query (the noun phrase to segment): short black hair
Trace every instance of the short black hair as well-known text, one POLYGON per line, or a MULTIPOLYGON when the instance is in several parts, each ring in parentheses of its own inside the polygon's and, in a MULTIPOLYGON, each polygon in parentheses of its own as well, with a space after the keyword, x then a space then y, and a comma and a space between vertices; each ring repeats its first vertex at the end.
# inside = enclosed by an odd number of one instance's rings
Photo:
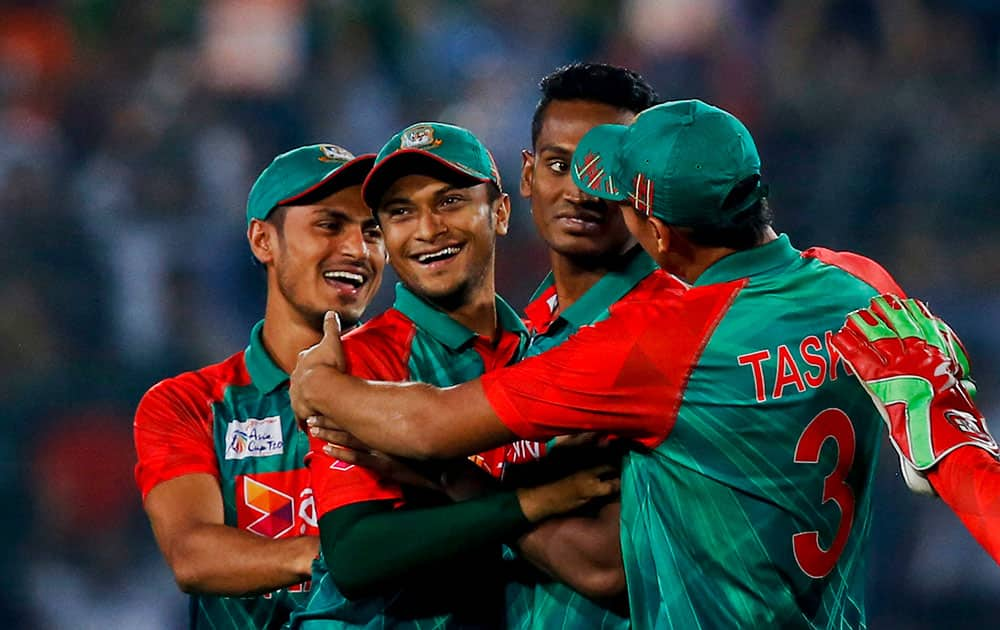
POLYGON ((275 226, 279 233, 283 233, 284 224, 286 219, 288 206, 286 205, 278 205, 271 211, 265 220, 275 226))
MULTIPOLYGON (((749 249, 762 243, 767 228, 771 227, 773 220, 773 213, 766 198, 762 197, 737 214, 732 225, 721 227, 715 226, 682 228, 685 235, 691 242, 706 247, 723 247, 739 251, 749 249)), ((757 192, 760 185, 760 175, 753 175, 738 182, 729 193, 723 203, 723 208, 732 208, 741 206, 748 201, 749 196, 757 192)))
POLYGON ((490 181, 486 182, 487 186, 487 200, 491 205, 501 198, 504 193, 501 189, 495 182, 490 181))
POLYGON ((577 62, 560 67, 542 79, 539 84, 541 98, 536 106, 532 120, 532 147, 536 143, 542 127, 545 112, 551 101, 581 100, 601 103, 637 114, 660 102, 659 96, 650 84, 639 74, 626 68, 600 63, 581 63, 577 62))

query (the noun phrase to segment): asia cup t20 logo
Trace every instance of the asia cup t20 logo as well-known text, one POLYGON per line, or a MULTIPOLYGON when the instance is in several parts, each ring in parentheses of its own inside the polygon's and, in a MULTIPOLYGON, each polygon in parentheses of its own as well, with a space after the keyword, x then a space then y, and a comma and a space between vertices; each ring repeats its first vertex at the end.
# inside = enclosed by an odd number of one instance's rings
POLYGON ((240 460, 252 457, 264 457, 283 453, 284 447, 281 420, 278 415, 260 419, 248 419, 244 421, 234 420, 227 427, 225 439, 226 446, 225 455, 225 460, 240 460))

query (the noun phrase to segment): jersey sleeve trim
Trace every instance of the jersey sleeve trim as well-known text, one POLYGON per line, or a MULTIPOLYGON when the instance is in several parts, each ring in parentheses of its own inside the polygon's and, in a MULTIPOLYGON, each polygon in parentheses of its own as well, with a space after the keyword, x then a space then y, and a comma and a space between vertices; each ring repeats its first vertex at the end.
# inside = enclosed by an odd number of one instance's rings
POLYGON ((874 261, 861 255, 849 252, 840 252, 820 247, 814 247, 802 252, 802 257, 815 259, 821 262, 838 268, 855 277, 869 285, 877 292, 891 294, 901 297, 906 297, 905 293, 888 272, 880 265, 874 261))

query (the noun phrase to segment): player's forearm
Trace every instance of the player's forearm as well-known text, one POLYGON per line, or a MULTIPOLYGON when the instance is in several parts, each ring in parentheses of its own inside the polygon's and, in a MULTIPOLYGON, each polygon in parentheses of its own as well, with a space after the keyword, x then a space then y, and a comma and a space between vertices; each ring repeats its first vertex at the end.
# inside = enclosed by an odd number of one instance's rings
POLYGON ((229 526, 212 524, 195 525, 177 535, 166 545, 161 545, 166 559, 174 574, 177 584, 183 591, 224 595, 246 595, 265 592, 299 583, 309 579, 312 561, 318 553, 319 542, 316 536, 308 536, 274 540, 229 526))
POLYGON ((927 476, 936 491, 962 521, 972 535, 996 561, 1000 564, 1000 463, 984 450, 970 446, 964 446, 947 455, 927 476))
POLYGON ((522 556, 547 573, 587 597, 598 600, 610 600, 625 593, 626 586, 619 534, 620 501, 602 507, 596 516, 574 516, 551 519, 539 525, 519 540, 517 546, 522 556))
POLYGON ((440 571, 442 564, 460 562, 467 555, 492 544, 499 554, 499 545, 503 540, 516 537, 531 525, 520 506, 517 492, 505 492, 460 503, 413 510, 393 510, 387 502, 368 502, 345 506, 324 515, 319 519, 324 558, 334 581, 345 596, 355 598, 393 591, 409 582, 418 583, 440 571))
POLYGON ((332 368, 320 367, 311 371, 308 382, 299 389, 307 406, 374 449, 399 456, 417 459, 443 459, 463 456, 509 443, 515 436, 497 421, 477 382, 444 389, 420 383, 397 383, 366 381, 346 375, 332 368))

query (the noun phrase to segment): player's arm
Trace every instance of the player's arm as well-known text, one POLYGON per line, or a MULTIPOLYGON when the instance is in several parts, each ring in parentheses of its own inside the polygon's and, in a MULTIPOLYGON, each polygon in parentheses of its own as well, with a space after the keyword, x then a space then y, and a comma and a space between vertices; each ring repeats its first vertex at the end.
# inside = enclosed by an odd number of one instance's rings
POLYGON ((972 535, 996 561, 1000 563, 1000 489, 1000 463, 991 455, 982 449, 965 446, 958 449, 945 456, 936 467, 928 471, 927 478, 939 496, 957 515, 972 535))
POLYGON ((578 592, 592 599, 604 601, 611 600, 624 594, 626 590, 624 567, 621 553, 620 530, 620 500, 605 505, 593 516, 569 516, 552 519, 540 524, 518 540, 517 548, 526 559, 553 577, 565 583, 578 592))
POLYGON ((513 441, 517 437, 538 440, 581 431, 602 431, 640 438, 666 435, 663 407, 679 390, 682 379, 665 379, 663 367, 654 364, 667 348, 637 348, 646 328, 650 326, 648 319, 636 318, 636 326, 624 330, 607 320, 583 330, 558 348, 461 385, 444 389, 418 383, 391 383, 366 381, 343 374, 343 358, 332 317, 327 319, 327 330, 322 343, 302 354, 292 376, 291 399, 297 416, 308 419, 312 434, 324 438, 323 429, 344 429, 377 450, 416 459, 449 458, 475 453, 513 441), (618 378, 625 372, 630 378, 618 378))
POLYGON ((449 459, 487 450, 516 440, 517 436, 500 421, 487 400, 478 379, 455 387, 443 389, 421 383, 393 383, 361 380, 326 366, 319 366, 309 371, 307 378, 320 383, 315 392, 303 401, 312 411, 306 422, 312 435, 324 438, 323 428, 342 428, 378 450, 413 459, 449 459), (350 403, 345 403, 344 397, 350 397, 350 403))
POLYGON ((273 540, 224 524, 224 511, 212 436, 203 417, 204 398, 168 381, 151 390, 142 400, 136 414, 134 432, 138 460, 136 478, 144 498, 144 508, 150 520, 155 538, 182 591, 230 595, 240 595, 264 592, 298 583, 310 578, 312 560, 318 552, 318 540, 315 536, 273 540))
POLYGON ((908 485, 919 493, 931 490, 942 498, 995 560, 1000 561, 1000 448, 987 430, 984 417, 975 405, 961 379, 967 377, 968 361, 963 348, 949 327, 931 314, 922 303, 885 296, 874 298, 871 306, 851 314, 844 327, 833 337, 833 343, 872 398, 888 426, 890 439, 900 457, 901 467, 908 485))
MULTIPOLYGON (((323 555, 335 583, 346 596, 354 598, 395 590, 406 582, 430 580, 441 573, 442 565, 462 566, 467 555, 486 546, 514 539, 540 520, 578 508, 594 498, 617 492, 618 480, 606 478, 612 468, 605 466, 580 472, 555 482, 532 488, 496 492, 465 501, 418 509, 394 508, 393 500, 368 500, 349 503, 328 511, 324 510, 346 473, 357 481, 364 473, 355 468, 338 472, 323 462, 330 460, 314 451, 310 456, 321 512, 320 527, 323 555)), ((362 496, 354 482, 354 496, 362 496)))
POLYGON ((210 474, 197 473, 184 475, 156 484, 145 498, 144 507, 151 523, 155 538, 182 591, 229 595, 244 595, 269 591, 308 580, 311 573, 311 564, 319 549, 316 536, 304 536, 282 539, 271 539, 223 524, 223 503, 218 480, 210 474))
MULTIPOLYGON (((595 513, 554 517, 537 524, 517 540, 516 546, 524 558, 550 575, 592 599, 612 600, 625 592, 625 582, 619 535, 620 501, 601 506, 595 513)), ((394 546, 401 542, 410 542, 403 532, 386 531, 381 540, 345 543, 340 532, 346 525, 333 522, 332 515, 326 528, 320 520, 326 558, 333 558, 330 545, 346 545, 346 549, 377 548, 392 557, 357 568, 352 559, 344 560, 334 574, 339 586, 353 589, 355 584, 340 584, 340 579, 378 585, 400 570, 390 568, 393 562, 403 557, 394 546), (372 573, 365 576, 350 576, 356 568, 372 573)), ((310 468, 319 459, 317 451, 324 448, 323 456, 360 467, 381 478, 390 478, 410 484, 414 478, 426 489, 428 480, 391 456, 375 452, 349 434, 339 432, 329 447, 315 437, 311 441, 310 468)), ((468 461, 462 460, 470 470, 463 471, 457 466, 441 479, 453 480, 437 487, 459 501, 497 489, 496 480, 468 461), (468 472, 478 473, 479 478, 472 477, 468 472)), ((344 492, 343 483, 324 484, 320 481, 314 483, 317 498, 323 503, 331 492, 344 492)), ((429 510, 427 522, 432 531, 409 535, 418 540, 429 540, 441 530, 429 510)), ((614 459, 608 448, 603 448, 599 458, 584 455, 584 467, 614 459)), ((340 476, 327 465, 314 467, 320 479, 340 476)), ((541 483, 536 474, 534 482, 515 472, 515 485, 524 486, 541 483)), ((353 522, 357 532, 376 532, 365 523, 353 522)), ((351 524, 351 511, 337 510, 329 514, 340 514, 351 524)), ((427 560, 411 559, 402 563, 414 566, 426 564, 427 560)), ((563 465, 556 473, 547 475, 549 479, 567 474, 563 465)), ((380 512, 389 512, 391 503, 383 502, 380 512)), ((578 453, 568 455, 578 462, 574 469, 581 468, 578 453)), ((487 523, 486 527, 500 526, 501 519, 487 523)), ((508 471, 538 463, 509 466, 508 471)), ((564 447, 558 451, 577 450, 582 447, 564 447)), ((379 506, 372 502, 368 504, 375 511, 379 506)), ((511 541, 515 535, 507 535, 504 540, 511 541)), ((451 518, 442 510, 442 517, 451 518)), ((513 510, 504 516, 515 515, 513 510)))

